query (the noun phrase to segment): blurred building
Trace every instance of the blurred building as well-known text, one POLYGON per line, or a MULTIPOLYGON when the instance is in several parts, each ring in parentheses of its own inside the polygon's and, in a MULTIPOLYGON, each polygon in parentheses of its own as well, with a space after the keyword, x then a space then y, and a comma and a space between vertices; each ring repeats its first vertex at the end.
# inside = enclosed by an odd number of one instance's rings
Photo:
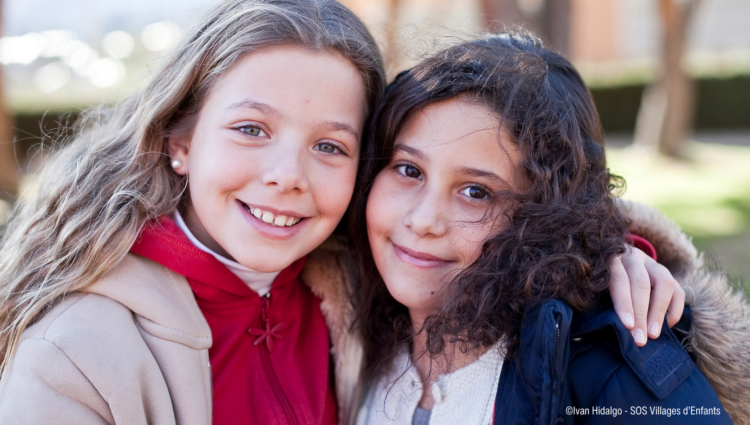
MULTIPOLYGON (((582 70, 586 76, 605 84, 611 79, 622 80, 623 74, 636 73, 629 78, 649 78, 648 68, 653 66, 660 48, 660 33, 657 0, 342 0, 381 35, 398 26, 405 40, 418 39, 423 47, 430 44, 423 39, 442 30, 471 33, 483 30, 488 21, 498 20, 507 25, 519 24, 534 30, 533 19, 547 7, 555 7, 567 16, 554 17, 568 21, 568 25, 558 25, 567 30, 568 34, 544 34, 552 24, 537 26, 537 31, 547 42, 570 56, 582 70)), ((688 66, 693 73, 700 75, 733 72, 750 73, 750 0, 701 0, 690 32, 688 66)))
MULTIPOLYGON (((24 113, 45 111, 52 107, 82 108, 94 103, 119 99, 141 84, 149 69, 180 33, 218 0, 131 0, 127 2, 76 0, 4 0, 4 36, 0 44, 0 61, 5 67, 6 90, 11 109, 24 113)), ((391 74, 440 46, 484 31, 491 21, 534 28, 552 45, 571 56, 592 84, 605 84, 630 79, 647 79, 659 48, 657 0, 341 0, 368 24, 385 50, 391 74), (551 28, 552 24, 534 25, 534 17, 551 7, 557 7, 554 18, 562 30, 551 28)), ((695 74, 750 72, 750 0, 702 0, 691 32, 688 65, 695 74)))
MULTIPOLYGON (((660 26, 657 0, 571 0, 572 5, 571 22, 571 56, 584 73, 593 79, 603 79, 604 85, 610 77, 621 77, 627 73, 635 74, 631 78, 648 78, 648 69, 654 65, 660 49, 660 26)), ((690 28, 688 39, 688 52, 685 65, 693 75, 749 74, 750 68, 750 0, 701 0, 690 28)))

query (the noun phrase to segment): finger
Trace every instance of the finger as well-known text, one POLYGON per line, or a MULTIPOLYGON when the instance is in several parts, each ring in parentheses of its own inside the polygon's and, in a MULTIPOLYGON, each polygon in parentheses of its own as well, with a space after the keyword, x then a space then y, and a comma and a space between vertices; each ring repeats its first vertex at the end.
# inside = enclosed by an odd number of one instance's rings
POLYGON ((648 336, 654 340, 660 335, 663 323, 675 291, 676 282, 669 271, 663 266, 648 258, 645 264, 653 289, 651 294, 652 296, 649 309, 648 318, 648 336))
POLYGON ((621 256, 616 256, 610 265, 611 278, 609 283, 609 287, 614 309, 616 313, 627 329, 632 329, 634 325, 634 320, 632 304, 630 282, 628 276, 622 263, 621 256))
POLYGON ((649 276, 644 264, 647 257, 643 252, 637 249, 631 249, 631 254, 623 257, 622 261, 630 282, 631 290, 631 295, 633 307, 635 324, 631 331, 637 346, 644 346, 647 341, 647 325, 649 301, 651 296, 651 286, 649 276))
POLYGON ((678 281, 675 286, 674 296, 673 294, 672 300, 667 310, 667 320, 669 327, 673 327, 681 318, 684 310, 686 293, 679 283, 678 281))

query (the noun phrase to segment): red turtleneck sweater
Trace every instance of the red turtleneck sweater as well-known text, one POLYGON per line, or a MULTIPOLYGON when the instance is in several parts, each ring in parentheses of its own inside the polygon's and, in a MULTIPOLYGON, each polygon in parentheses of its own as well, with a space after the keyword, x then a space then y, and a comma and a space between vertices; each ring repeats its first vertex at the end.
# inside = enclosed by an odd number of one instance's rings
POLYGON ((209 351, 213 382, 213 425, 245 424, 336 425, 336 411, 327 327, 319 307, 320 301, 299 278, 304 262, 304 257, 282 271, 274 281, 269 295, 261 297, 211 255, 196 248, 170 218, 162 217, 157 225, 145 227, 131 251, 161 264, 169 269, 186 277, 195 295, 198 304, 212 331, 213 344, 209 351))

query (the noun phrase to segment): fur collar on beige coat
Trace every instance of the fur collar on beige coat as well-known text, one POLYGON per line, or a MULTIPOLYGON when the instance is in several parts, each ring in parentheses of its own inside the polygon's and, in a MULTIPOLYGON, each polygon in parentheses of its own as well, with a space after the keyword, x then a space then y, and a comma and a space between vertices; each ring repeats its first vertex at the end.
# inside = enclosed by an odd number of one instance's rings
MULTIPOLYGON (((641 204, 622 201, 622 208, 631 223, 630 231, 649 240, 656 247, 658 260, 670 270, 686 291, 686 304, 690 305, 693 319, 691 332, 686 342, 687 349, 696 356, 698 366, 708 379, 735 423, 750 425, 750 360, 750 307, 742 291, 734 290, 723 273, 704 267, 702 256, 678 226, 657 210, 641 204)), ((336 372, 336 387, 341 425, 351 423, 356 415, 355 401, 362 356, 362 346, 357 332, 349 332, 355 311, 349 301, 349 285, 354 272, 345 244, 330 240, 310 255, 303 278, 317 295, 323 299, 322 308, 331 332, 336 372)))

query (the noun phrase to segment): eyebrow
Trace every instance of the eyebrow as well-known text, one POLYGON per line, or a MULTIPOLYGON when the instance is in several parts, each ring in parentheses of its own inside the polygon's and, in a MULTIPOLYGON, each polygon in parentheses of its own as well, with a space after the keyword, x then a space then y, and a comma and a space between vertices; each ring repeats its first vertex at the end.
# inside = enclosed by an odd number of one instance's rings
POLYGON ((506 180, 494 173, 488 171, 466 167, 457 167, 456 172, 460 174, 469 175, 474 177, 483 178, 487 178, 489 179, 505 185, 510 185, 506 180))
MULTIPOLYGON (((239 111, 249 109, 254 109, 278 119, 283 118, 283 113, 279 110, 267 104, 251 100, 248 99, 231 105, 226 110, 239 111)), ((333 121, 325 121, 317 125, 320 127, 324 127, 334 131, 342 131, 350 134, 357 140, 359 140, 359 133, 350 125, 345 123, 333 121)))
POLYGON ((355 140, 359 140, 359 135, 357 131, 350 125, 345 123, 333 121, 325 121, 318 126, 322 127, 326 127, 334 131, 340 131, 348 133, 353 136, 355 140))
POLYGON ((267 115, 273 116, 277 118, 283 117, 283 114, 277 109, 267 104, 260 102, 253 101, 248 99, 231 105, 226 109, 234 111, 239 110, 254 109, 259 111, 267 115))
POLYGON ((394 148, 394 153, 400 151, 405 153, 416 157, 425 162, 429 162, 428 158, 423 152, 418 149, 401 144, 395 144, 393 150, 394 148))

